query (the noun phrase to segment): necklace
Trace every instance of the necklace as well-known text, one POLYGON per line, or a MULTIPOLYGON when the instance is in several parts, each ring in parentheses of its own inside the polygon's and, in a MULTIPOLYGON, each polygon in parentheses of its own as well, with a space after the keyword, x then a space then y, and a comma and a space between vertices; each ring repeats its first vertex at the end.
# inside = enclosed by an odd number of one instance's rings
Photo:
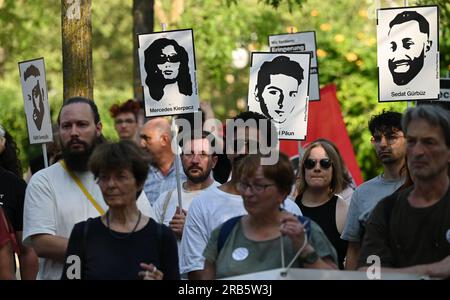
POLYGON ((106 221, 108 229, 111 235, 115 238, 120 239, 124 239, 128 237, 133 233, 135 232, 141 219, 141 211, 139 211, 138 219, 137 222, 131 232, 130 232, 125 235, 120 235, 120 236, 114 233, 110 226, 109 218, 110 214, 110 213, 109 209, 106 214, 106 221))

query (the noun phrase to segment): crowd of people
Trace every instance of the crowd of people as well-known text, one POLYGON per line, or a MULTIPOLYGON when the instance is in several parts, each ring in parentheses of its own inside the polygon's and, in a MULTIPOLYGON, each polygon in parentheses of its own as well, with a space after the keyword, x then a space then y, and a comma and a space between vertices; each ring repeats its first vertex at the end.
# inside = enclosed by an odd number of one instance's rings
POLYGON ((383 173, 353 189, 352 180, 336 144, 326 139, 318 139, 306 147, 296 174, 289 158, 270 143, 275 126, 266 116, 250 111, 240 113, 233 118, 245 128, 234 128, 233 141, 227 141, 202 129, 184 130, 182 142, 177 145, 180 153, 172 151, 173 128, 165 117, 151 117, 141 127, 138 120, 139 104, 133 100, 114 105, 110 111, 120 140, 114 142, 106 141, 102 134, 102 124, 96 104, 92 100, 76 97, 65 100, 58 114, 56 136, 59 150, 50 166, 33 173, 27 184, 22 178, 22 170, 15 141, 4 126, 0 129, 0 279, 16 279, 19 270, 21 279, 142 279, 146 280, 177 279, 216 279, 291 266, 297 268, 350 271, 364 271, 371 265, 369 257, 379 256, 382 272, 410 273, 439 278, 450 278, 450 112, 436 105, 419 105, 403 113, 386 111, 372 117, 368 125, 374 150, 383 168, 383 173), (262 153, 260 145, 270 145, 277 158, 272 164, 264 163, 268 153, 262 153), (222 167, 228 170, 219 176, 225 180, 218 181, 214 176, 222 167), (21 269, 16 270, 15 254, 21 269), (220 153, 216 149, 226 149, 226 154, 220 153), (231 170, 223 167, 226 160, 231 170), (348 200, 342 197, 344 190, 348 200))

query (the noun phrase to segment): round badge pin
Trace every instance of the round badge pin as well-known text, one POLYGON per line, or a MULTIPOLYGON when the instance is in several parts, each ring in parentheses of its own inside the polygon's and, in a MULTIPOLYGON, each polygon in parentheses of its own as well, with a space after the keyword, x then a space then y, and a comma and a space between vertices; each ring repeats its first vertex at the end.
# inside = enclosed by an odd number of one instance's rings
POLYGON ((232 258, 237 261, 241 261, 245 260, 248 256, 249 252, 247 248, 239 247, 234 250, 232 254, 232 258))

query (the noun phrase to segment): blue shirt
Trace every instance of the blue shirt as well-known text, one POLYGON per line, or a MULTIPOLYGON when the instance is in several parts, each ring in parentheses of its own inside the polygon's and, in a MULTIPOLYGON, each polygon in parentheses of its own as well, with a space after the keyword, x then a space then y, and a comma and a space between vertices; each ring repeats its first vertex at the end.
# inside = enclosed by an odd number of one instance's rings
MULTIPOLYGON (((144 184, 144 191, 149 201, 152 206, 163 192, 171 190, 177 187, 176 179, 176 175, 175 164, 173 163, 167 175, 168 176, 164 176, 159 169, 151 165, 150 166, 147 178, 144 184)), ((180 168, 180 181, 182 182, 186 181, 187 178, 185 174, 180 160, 173 160, 178 161, 180 168)))

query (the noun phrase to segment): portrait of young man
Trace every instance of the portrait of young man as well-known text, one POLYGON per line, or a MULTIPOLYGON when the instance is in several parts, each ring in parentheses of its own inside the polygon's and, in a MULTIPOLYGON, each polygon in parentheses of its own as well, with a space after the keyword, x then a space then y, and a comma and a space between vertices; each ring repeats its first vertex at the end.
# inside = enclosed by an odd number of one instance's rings
POLYGON ((280 138, 293 139, 303 139, 302 135, 306 132, 306 109, 309 79, 309 65, 310 53, 284 53, 280 54, 266 53, 253 53, 248 97, 249 101, 249 110, 261 113, 274 122, 279 130, 280 138))
POLYGON ((40 72, 38 68, 34 65, 30 65, 26 70, 24 74, 24 79, 29 87, 28 100, 32 102, 33 106, 33 111, 32 118, 38 130, 40 130, 42 126, 42 123, 45 112, 44 104, 43 100, 44 94, 44 90, 40 86, 40 72))
POLYGON ((19 62, 19 72, 21 80, 23 98, 24 100, 24 108, 27 120, 28 131, 31 144, 47 142, 53 142, 53 137, 50 116, 50 110, 47 95, 47 90, 44 60, 43 58, 36 59, 27 61, 19 62))
POLYGON ((195 62, 192 30, 181 30, 179 31, 170 31, 141 35, 139 35, 139 52, 141 71, 141 78, 146 106, 151 106, 146 111, 146 116, 166 115, 198 111, 198 95, 196 87, 195 72, 195 62))
POLYGON ((379 10, 379 18, 378 35, 379 43, 378 54, 380 86, 380 94, 387 96, 391 100, 428 99, 437 99, 439 92, 439 74, 436 74, 437 66, 436 54, 437 48, 437 16, 435 16, 433 10, 437 11, 437 6, 435 7, 415 7, 409 10, 405 8, 401 8, 390 10, 379 10))
POLYGON ((317 55, 316 56, 317 49, 316 36, 315 31, 305 31, 293 33, 269 35, 269 42, 270 52, 277 52, 281 53, 288 52, 311 52, 311 63, 309 72, 310 76, 309 83, 309 101, 320 101, 320 95, 319 70, 317 55))

